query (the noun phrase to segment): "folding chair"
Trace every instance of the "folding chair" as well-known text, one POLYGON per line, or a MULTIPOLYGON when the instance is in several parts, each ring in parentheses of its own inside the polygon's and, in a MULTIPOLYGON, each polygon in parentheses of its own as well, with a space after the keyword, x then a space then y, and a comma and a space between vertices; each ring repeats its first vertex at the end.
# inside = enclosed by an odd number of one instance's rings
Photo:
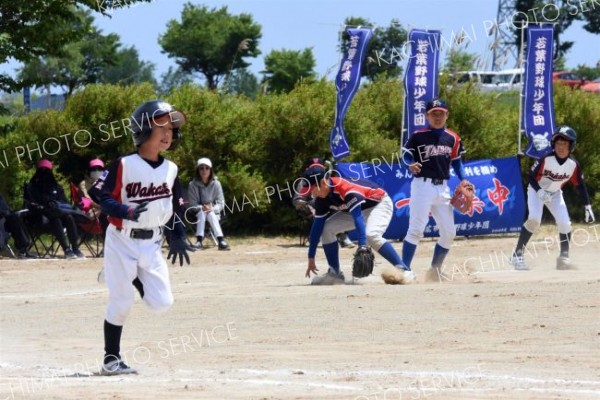
MULTIPOLYGON (((210 236, 215 246, 218 246, 218 240, 213 230, 211 225, 207 222, 205 230, 205 238, 210 236)), ((227 221, 226 213, 225 212, 221 212, 219 216, 219 223, 222 229, 224 234, 225 234, 225 229, 227 221)))
POLYGON ((31 244, 28 250, 31 251, 35 251, 39 258, 47 258, 45 257, 55 258, 58 254, 60 247, 58 241, 52 232, 49 221, 45 216, 41 215, 37 216, 29 215, 28 210, 21 210, 28 214, 24 217, 24 221, 31 239, 31 244))
POLYGON ((76 185, 70 181, 70 193, 72 203, 82 211, 82 215, 76 214, 74 216, 79 232, 79 246, 84 246, 89 252, 92 257, 102 257, 104 249, 104 241, 105 231, 98 216, 92 219, 89 218, 89 213, 87 209, 90 203, 85 201, 76 185))
POLYGON ((10 237, 10 233, 6 231, 4 225, 5 219, 1 217, 0 222, 0 252, 6 249, 10 253, 13 258, 16 258, 16 255, 14 251, 8 241, 10 237))

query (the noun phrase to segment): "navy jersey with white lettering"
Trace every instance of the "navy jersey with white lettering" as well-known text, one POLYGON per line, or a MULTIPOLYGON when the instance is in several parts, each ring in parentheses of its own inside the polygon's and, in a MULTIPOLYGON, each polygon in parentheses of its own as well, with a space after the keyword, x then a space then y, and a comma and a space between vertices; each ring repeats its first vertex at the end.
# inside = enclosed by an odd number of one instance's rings
POLYGON ((460 159, 465 152, 459 135, 455 132, 446 128, 440 129, 425 129, 416 131, 408 140, 404 150, 408 151, 414 161, 422 165, 420 173, 415 177, 420 177, 438 179, 449 179, 451 162, 460 159))
POLYGON ((590 204, 590 199, 584 181, 582 170, 578 162, 570 156, 565 159, 559 159, 553 151, 535 162, 530 170, 529 177, 529 184, 537 191, 541 189, 550 192, 555 192, 561 190, 569 181, 579 188, 581 198, 585 205, 590 204))

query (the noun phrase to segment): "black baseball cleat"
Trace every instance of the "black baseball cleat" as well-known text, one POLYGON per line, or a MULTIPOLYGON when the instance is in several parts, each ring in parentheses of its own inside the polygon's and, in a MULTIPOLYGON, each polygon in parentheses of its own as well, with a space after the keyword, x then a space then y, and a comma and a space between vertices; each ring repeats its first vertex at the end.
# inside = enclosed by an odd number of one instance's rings
POLYGON ((220 239, 218 242, 218 249, 221 250, 230 250, 228 243, 223 239, 220 239))

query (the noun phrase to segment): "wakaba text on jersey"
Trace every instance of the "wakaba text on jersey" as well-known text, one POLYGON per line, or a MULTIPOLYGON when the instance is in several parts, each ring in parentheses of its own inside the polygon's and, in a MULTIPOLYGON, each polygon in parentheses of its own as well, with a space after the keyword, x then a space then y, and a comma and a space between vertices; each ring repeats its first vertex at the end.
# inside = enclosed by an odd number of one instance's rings
POLYGON ((546 169, 543 170, 542 176, 547 178, 553 181, 562 181, 570 179, 571 175, 572 174, 566 173, 554 173, 553 171, 546 169))
POLYGON ((125 190, 129 199, 132 199, 137 197, 142 198, 149 198, 156 199, 163 198, 171 196, 171 191, 167 184, 168 183, 163 183, 159 186, 154 186, 154 183, 152 183, 148 186, 142 186, 142 182, 133 182, 126 185, 125 190))

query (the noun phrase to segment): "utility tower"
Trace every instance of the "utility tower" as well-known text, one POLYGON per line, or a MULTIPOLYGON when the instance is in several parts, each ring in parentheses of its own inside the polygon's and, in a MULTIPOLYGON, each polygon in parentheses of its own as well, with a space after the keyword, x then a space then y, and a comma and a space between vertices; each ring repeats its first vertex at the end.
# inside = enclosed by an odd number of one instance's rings
POLYGON ((518 63, 518 49, 515 40, 515 35, 511 28, 513 27, 513 20, 515 9, 515 0, 498 0, 498 8, 496 21, 497 23, 493 28, 495 31, 494 38, 494 42, 492 46, 492 70, 497 70, 501 69, 511 55, 518 63))

